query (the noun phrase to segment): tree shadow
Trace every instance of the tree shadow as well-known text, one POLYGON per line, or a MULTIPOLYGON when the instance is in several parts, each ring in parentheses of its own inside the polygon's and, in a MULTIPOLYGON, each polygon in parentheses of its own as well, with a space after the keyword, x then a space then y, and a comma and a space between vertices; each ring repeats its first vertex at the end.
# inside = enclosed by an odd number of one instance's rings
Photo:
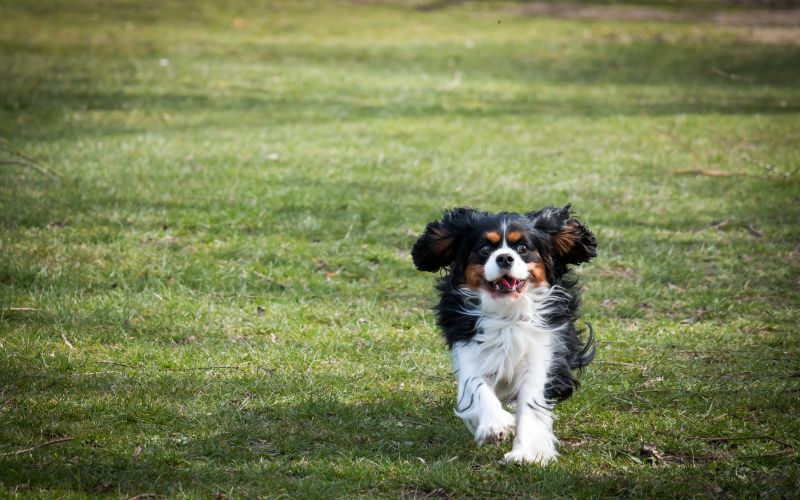
MULTIPOLYGON (((469 50, 455 43, 412 58, 400 48, 341 45, 320 46, 253 44, 233 48, 251 58, 254 67, 286 66, 287 71, 301 63, 322 67, 334 74, 364 75, 356 81, 305 82, 318 92, 298 93, 261 84, 242 83, 226 95, 192 85, 167 92, 138 83, 125 91, 112 89, 80 66, 79 60, 69 63, 81 79, 52 84, 47 65, 24 74, 11 74, 0 96, 0 111, 12 117, 25 114, 30 120, 47 122, 51 130, 53 118, 71 111, 135 111, 152 116, 199 112, 242 116, 242 120, 270 124, 343 122, 387 118, 465 117, 469 118, 539 115, 576 116, 613 116, 707 114, 791 114, 800 110, 795 100, 780 102, 774 92, 794 90, 800 80, 800 52, 787 47, 740 43, 701 45, 697 42, 651 39, 618 41, 609 39, 565 47, 558 51, 531 50, 524 44, 489 42, 469 50), (424 73, 435 82, 424 87, 403 85, 406 77, 424 73), (456 71, 463 75, 463 83, 448 92, 441 89, 456 71)), ((68 136, 125 132, 126 125, 72 123, 55 126, 68 136)), ((110 71, 131 72, 109 56, 98 55, 110 71)), ((40 138, 46 132, 30 126, 11 135, 40 138)), ((211 118, 193 127, 215 126, 211 118)))
MULTIPOLYGON (((345 402, 330 396, 338 388, 371 384, 368 380, 317 375, 309 376, 277 370, 258 371, 246 376, 238 371, 220 374, 102 365, 90 362, 82 368, 92 375, 36 369, 12 361, 0 363, 2 390, 12 396, 11 405, 32 397, 40 398, 80 390, 82 398, 97 408, 76 408, 74 398, 60 405, 55 414, 29 415, 24 427, 37 430, 44 438, 69 434, 75 441, 36 453, 1 457, 0 479, 7 487, 22 486, 32 491, 55 489, 92 492, 100 485, 129 495, 151 491, 163 494, 175 493, 180 484, 248 485, 257 489, 265 465, 289 484, 304 471, 304 463, 375 461, 379 462, 416 461, 418 457, 431 462, 449 459, 471 439, 455 418, 448 403, 428 400, 423 394, 397 393, 380 400, 345 402), (119 444, 111 434, 121 424, 131 442, 119 444), (120 395, 105 404, 99 402, 114 392, 120 395)), ((369 391, 355 391, 349 396, 371 398, 369 391)), ((19 420, 5 430, 18 429, 19 420)))
POLYGON ((0 364, 1 389, 15 398, 10 404, 18 404, 27 398, 67 397, 48 412, 29 414, 25 421, 7 422, 6 435, 24 424, 31 439, 74 438, 71 442, 15 456, 0 456, 0 480, 7 489, 35 492, 67 492, 174 495, 183 493, 208 494, 231 491, 244 496, 327 491, 343 494, 409 491, 455 493, 468 490, 499 494, 590 491, 601 496, 627 493, 662 494, 676 488, 705 489, 716 473, 692 467, 654 468, 629 475, 558 466, 495 469, 509 443, 477 449, 466 429, 452 413, 451 393, 443 399, 430 398, 440 391, 397 390, 376 398, 374 377, 342 376, 317 372, 311 375, 283 370, 183 371, 88 364, 79 368, 88 372, 37 369, 14 361, 0 364), (504 477, 500 484, 487 484, 480 474, 453 481, 453 473, 473 468, 490 468, 490 478, 504 477), (349 387, 346 401, 333 395, 342 387, 349 387), (68 395, 79 390, 86 405, 68 395), (263 491, 266 477, 273 490, 263 491), (498 490, 513 483, 515 491, 498 490), (117 433, 126 433, 122 442, 117 433))

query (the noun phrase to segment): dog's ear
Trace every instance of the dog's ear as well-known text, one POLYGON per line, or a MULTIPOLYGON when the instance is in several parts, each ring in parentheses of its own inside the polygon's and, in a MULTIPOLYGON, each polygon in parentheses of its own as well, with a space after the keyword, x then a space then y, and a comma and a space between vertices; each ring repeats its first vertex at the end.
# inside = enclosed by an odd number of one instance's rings
POLYGON ((593 233, 584 225, 572 216, 570 203, 563 208, 547 207, 539 211, 526 214, 528 218, 532 220, 535 228, 550 235, 555 260, 564 266, 568 264, 575 265, 589 261, 597 255, 597 242, 593 233))
POLYGON ((479 217, 486 213, 470 208, 457 208, 444 211, 441 219, 429 223, 425 231, 417 240, 412 249, 412 257, 416 268, 422 271, 435 272, 451 264, 455 261, 461 243, 474 227, 479 217))

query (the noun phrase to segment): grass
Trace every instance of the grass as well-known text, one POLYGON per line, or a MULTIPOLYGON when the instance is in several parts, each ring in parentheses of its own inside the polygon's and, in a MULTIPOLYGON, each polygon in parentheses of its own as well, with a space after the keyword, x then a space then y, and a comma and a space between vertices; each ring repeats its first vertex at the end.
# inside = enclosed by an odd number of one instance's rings
POLYGON ((524 15, 516 3, 458 3, 423 12, 404 2, 294 2, 2 1, 0 7, 0 135, 62 174, 60 182, 18 166, 0 165, 0 496, 82 497, 88 494, 245 497, 464 496, 795 496, 800 489, 799 361, 800 253, 800 47, 784 28, 683 21, 558 20, 524 15), (583 388, 557 411, 562 457, 549 468, 500 466, 504 446, 476 447, 452 411, 454 392, 447 353, 432 321, 433 277, 414 271, 408 252, 417 234, 444 208, 467 204, 491 210, 526 210, 571 202, 598 236, 601 256, 580 271, 585 287, 584 318, 593 323, 600 343, 597 360, 583 376, 583 388))

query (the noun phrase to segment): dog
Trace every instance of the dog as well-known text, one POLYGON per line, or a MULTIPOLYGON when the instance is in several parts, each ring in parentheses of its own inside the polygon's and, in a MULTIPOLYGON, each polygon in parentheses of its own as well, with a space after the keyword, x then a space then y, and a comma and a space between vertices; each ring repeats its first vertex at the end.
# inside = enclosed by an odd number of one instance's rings
POLYGON ((472 432, 478 445, 501 442, 514 434, 512 450, 504 455, 504 463, 546 464, 557 458, 557 440, 552 431, 555 404, 568 399, 579 384, 575 373, 591 363, 595 353, 594 334, 590 324, 584 341, 585 331, 575 326, 580 299, 577 279, 570 271, 572 267, 589 261, 597 255, 597 242, 593 233, 572 215, 570 204, 562 208, 549 207, 523 214, 509 212, 491 213, 469 208, 458 208, 444 211, 441 219, 430 222, 411 251, 415 267, 421 271, 442 273, 437 285, 440 299, 436 307, 437 323, 449 348, 457 384, 455 412, 472 432), (516 415, 512 415, 503 406, 504 401, 515 407, 516 415))

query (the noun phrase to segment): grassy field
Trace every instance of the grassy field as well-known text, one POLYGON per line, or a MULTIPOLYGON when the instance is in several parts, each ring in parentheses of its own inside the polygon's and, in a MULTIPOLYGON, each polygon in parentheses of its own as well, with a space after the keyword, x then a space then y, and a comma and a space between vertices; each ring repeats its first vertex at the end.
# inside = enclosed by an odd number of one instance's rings
POLYGON ((580 19, 537 17, 521 3, 367 2, 12 1, 0 0, 0 135, 61 174, 57 182, 0 154, 0 295, 0 496, 236 497, 471 496, 794 496, 800 492, 800 118, 800 40, 788 14, 774 16, 779 22, 721 21, 708 15, 713 5, 681 2, 664 12, 691 14, 677 19, 617 19, 620 10, 580 19), (433 276, 414 271, 408 251, 415 238, 443 208, 466 205, 492 210, 529 210, 570 201, 599 238, 599 258, 579 271, 585 285, 584 318, 594 325, 599 342, 597 361, 584 373, 582 389, 557 411, 556 433, 562 440, 560 461, 546 468, 499 465, 506 445, 477 448, 452 410, 455 392, 446 350, 432 320, 433 276))

